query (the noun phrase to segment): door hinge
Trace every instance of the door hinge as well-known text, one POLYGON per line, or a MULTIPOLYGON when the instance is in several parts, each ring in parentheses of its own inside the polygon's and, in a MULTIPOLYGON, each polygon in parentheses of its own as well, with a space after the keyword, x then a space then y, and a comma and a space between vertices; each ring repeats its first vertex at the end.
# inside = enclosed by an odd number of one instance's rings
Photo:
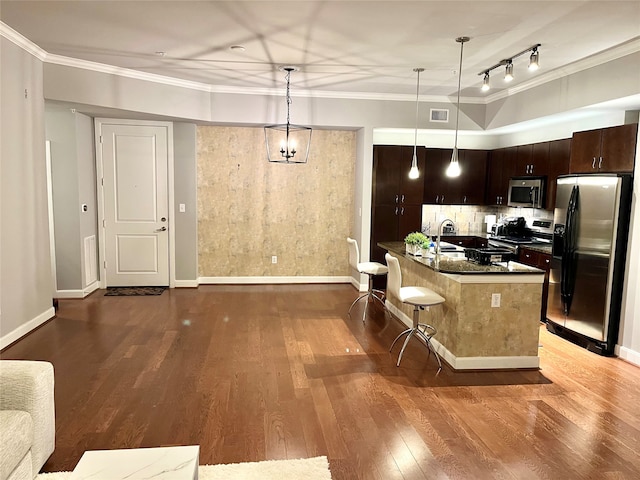
POLYGON ((101 185, 104 186, 104 180, 105 179, 101 178, 101 185))
POLYGON ((99 137, 99 143, 102 144, 103 142, 103 138, 101 134, 99 137))
POLYGON ((105 260, 103 263, 103 268, 106 269, 107 267, 107 263, 105 260))
POLYGON ((103 218, 102 223, 103 228, 106 228, 106 220, 104 219, 103 218))

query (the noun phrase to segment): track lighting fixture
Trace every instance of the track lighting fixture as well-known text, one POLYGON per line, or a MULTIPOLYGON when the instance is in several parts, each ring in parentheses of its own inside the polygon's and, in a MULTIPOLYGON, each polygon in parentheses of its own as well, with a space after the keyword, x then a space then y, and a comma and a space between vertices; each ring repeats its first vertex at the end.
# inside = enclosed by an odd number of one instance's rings
POLYGON ((488 91, 490 88, 490 79, 489 72, 486 72, 484 75, 483 83, 482 88, 481 86, 482 91, 488 91))
POLYGON ((539 66, 539 54, 538 49, 542 44, 536 44, 508 58, 502 60, 496 64, 478 73, 478 75, 483 75, 482 91, 487 91, 490 89, 489 78, 489 73, 493 70, 502 66, 505 66, 505 72, 504 81, 508 82, 512 81, 514 77, 513 72, 513 61, 518 57, 526 53, 531 52, 529 63, 529 71, 535 71, 539 66))
POLYGON ((513 80, 513 64, 511 60, 508 60, 506 64, 505 71, 504 80, 505 82, 509 82, 513 80))
POLYGON ((538 47, 534 47, 532 52, 530 56, 529 67, 528 65, 529 70, 534 71, 538 69, 539 68, 539 64, 538 62, 539 56, 537 48, 538 47))

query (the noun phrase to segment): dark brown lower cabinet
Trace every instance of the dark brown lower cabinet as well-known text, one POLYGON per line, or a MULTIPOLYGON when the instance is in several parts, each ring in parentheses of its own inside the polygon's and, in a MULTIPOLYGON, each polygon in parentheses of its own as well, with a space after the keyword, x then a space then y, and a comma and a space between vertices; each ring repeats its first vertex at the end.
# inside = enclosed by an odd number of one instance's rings
MULTIPOLYGON (((378 205, 373 207, 372 224, 372 232, 370 249, 371 253, 370 258, 374 261, 385 264, 384 256, 386 251, 376 245, 380 242, 391 241, 403 241, 407 234, 413 232, 421 230, 422 216, 422 205, 403 205, 399 206, 389 205, 378 205)), ((383 276, 374 277, 374 287, 383 289, 386 285, 386 278, 383 276)))
POLYGON ((541 321, 546 322, 546 314, 549 286, 549 274, 551 258, 551 255, 525 247, 519 247, 518 260, 521 263, 541 269, 545 271, 545 276, 543 285, 541 309, 541 321))

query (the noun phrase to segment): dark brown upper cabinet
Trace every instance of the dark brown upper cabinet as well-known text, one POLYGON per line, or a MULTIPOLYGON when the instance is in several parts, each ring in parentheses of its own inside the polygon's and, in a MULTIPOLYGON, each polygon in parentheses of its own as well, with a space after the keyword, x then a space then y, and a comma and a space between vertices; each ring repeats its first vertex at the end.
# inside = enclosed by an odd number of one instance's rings
POLYGON ((600 129, 578 132, 573 133, 570 158, 570 173, 633 173, 637 138, 638 123, 600 129))
POLYGON ((486 175, 488 152, 484 150, 459 150, 459 161, 461 172, 459 177, 447 177, 446 172, 451 160, 452 150, 431 148, 426 150, 426 167, 424 191, 424 203, 431 204, 482 205, 484 201, 486 182, 486 175))
POLYGON ((486 205, 506 206, 508 198, 508 187, 510 178, 514 176, 517 153, 517 147, 509 147, 494 150, 490 152, 489 161, 489 166, 487 174, 486 205))

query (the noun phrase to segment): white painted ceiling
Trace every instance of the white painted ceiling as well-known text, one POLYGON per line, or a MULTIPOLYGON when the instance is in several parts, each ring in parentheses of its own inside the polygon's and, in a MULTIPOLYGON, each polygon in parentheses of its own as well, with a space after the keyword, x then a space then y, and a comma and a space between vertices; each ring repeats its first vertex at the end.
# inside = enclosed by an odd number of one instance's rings
MULTIPOLYGON (((219 86, 247 89, 282 88, 285 75, 277 67, 284 65, 298 65, 301 70, 292 75, 292 90, 325 91, 344 94, 415 95, 416 81, 415 67, 426 68, 420 79, 420 95, 453 95, 456 91, 460 44, 454 38, 464 35, 472 38, 464 50, 462 93, 465 97, 486 96, 479 88, 482 78, 479 72, 535 44, 540 42, 540 69, 534 73, 528 72, 528 53, 515 60, 515 79, 509 87, 547 75, 557 75, 566 66, 640 38, 640 0, 623 1, 321 1, 56 1, 1 0, 0 19, 49 53, 219 86), (231 45, 244 45, 245 51, 230 50, 231 45)), ((492 71, 492 94, 504 88, 502 67, 492 71)))

